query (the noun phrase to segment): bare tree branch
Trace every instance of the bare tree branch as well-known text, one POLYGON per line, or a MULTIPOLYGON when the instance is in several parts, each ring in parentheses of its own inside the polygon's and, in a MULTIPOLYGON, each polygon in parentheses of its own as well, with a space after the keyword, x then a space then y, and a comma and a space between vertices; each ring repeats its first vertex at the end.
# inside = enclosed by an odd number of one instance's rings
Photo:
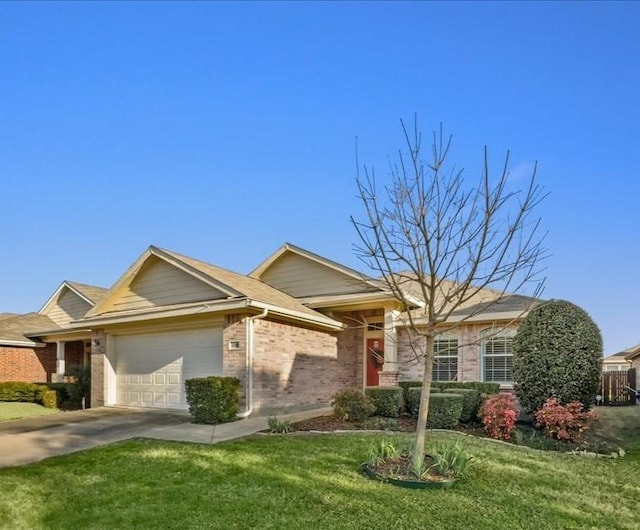
POLYGON ((424 358, 423 388, 413 457, 415 463, 421 463, 424 451, 424 433, 429 403, 429 390, 434 358, 434 340, 438 334, 453 329, 479 312, 485 312, 506 296, 533 287, 534 294, 538 294, 543 284, 541 263, 547 255, 540 220, 534 217, 534 210, 546 195, 536 182, 537 163, 522 190, 510 191, 509 151, 506 155, 497 179, 492 179, 488 148, 484 147, 482 173, 476 185, 468 185, 462 171, 449 164, 453 138, 445 134, 442 124, 433 134, 427 161, 422 158, 422 136, 415 116, 410 129, 401 119, 404 148, 398 151, 396 163, 389 162, 390 179, 381 187, 377 184, 374 169, 357 163, 356 183, 365 214, 363 221, 350 218, 360 241, 355 247, 357 256, 371 269, 377 272, 402 309, 404 322, 409 331, 410 347, 416 359, 424 358), (416 292, 425 303, 422 309, 413 309, 408 294, 416 292))

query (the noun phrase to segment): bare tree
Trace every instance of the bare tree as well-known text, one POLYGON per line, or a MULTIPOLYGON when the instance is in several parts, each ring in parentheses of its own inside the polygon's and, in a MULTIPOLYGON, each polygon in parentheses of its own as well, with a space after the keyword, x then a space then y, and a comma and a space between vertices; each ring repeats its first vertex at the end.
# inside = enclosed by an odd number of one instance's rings
POLYGON ((542 285, 540 265, 546 254, 542 244, 545 235, 540 233, 540 219, 533 216, 534 209, 545 196, 536 182, 536 165, 521 190, 511 191, 508 151, 498 176, 491 178, 488 151, 485 146, 482 174, 477 185, 467 185, 461 171, 447 165, 453 137, 444 135, 442 127, 435 132, 427 162, 422 159, 422 137, 415 118, 410 130, 401 120, 405 148, 390 165, 389 179, 382 188, 377 185, 374 170, 358 165, 357 186, 366 214, 363 222, 351 218, 360 240, 355 249, 361 260, 380 275, 402 308, 413 351, 425 354, 422 390, 412 461, 413 469, 420 469, 423 461, 433 362, 435 336, 455 324, 446 325, 454 312, 477 301, 476 307, 485 311, 504 295, 528 290, 538 292, 542 285), (411 305, 408 293, 417 289, 424 308, 410 310, 411 305), (490 288, 493 295, 486 301, 482 296, 490 288))

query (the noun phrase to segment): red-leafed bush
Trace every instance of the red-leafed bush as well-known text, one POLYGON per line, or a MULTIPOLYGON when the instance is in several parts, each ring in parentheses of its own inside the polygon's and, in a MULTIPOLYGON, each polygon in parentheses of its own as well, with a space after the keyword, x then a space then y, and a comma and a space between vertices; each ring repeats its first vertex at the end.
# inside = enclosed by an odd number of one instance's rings
POLYGON ((587 412, 583 410, 584 406, 580 401, 573 401, 563 406, 557 398, 549 398, 544 404, 540 410, 535 413, 535 419, 539 426, 543 427, 547 436, 563 441, 578 443, 583 441, 584 431, 589 427, 589 423, 597 418, 596 414, 591 412, 587 412))
POLYGON ((518 416, 518 412, 515 405, 515 400, 513 396, 509 394, 496 394, 498 395, 489 396, 481 407, 480 416, 486 432, 491 438, 505 440, 511 440, 511 434, 515 428, 518 416))

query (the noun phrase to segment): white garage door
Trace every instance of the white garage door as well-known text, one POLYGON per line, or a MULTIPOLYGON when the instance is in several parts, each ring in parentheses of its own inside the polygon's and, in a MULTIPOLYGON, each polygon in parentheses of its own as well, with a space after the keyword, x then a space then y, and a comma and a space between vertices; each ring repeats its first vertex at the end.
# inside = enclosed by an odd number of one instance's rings
POLYGON ((184 381, 189 378, 222 375, 222 329, 213 329, 183 331, 138 335, 124 335, 115 337, 117 394, 117 404, 129 406, 180 409, 187 409, 188 405, 185 398, 184 381))

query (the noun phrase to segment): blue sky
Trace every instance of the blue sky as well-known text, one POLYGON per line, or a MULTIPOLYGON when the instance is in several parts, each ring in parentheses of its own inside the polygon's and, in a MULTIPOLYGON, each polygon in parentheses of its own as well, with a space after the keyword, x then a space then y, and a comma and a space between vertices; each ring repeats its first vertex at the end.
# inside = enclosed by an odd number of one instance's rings
POLYGON ((479 175, 484 144, 498 168, 507 148, 516 174, 539 162, 539 181, 550 194, 540 208, 549 251, 545 297, 567 299, 585 308, 602 328, 607 355, 640 342, 639 227, 639 178, 640 4, 628 2, 492 3, 169 3, 4 3, 0 3, 0 175, 3 219, 0 243, 5 255, 0 263, 0 311, 23 312, 37 310, 64 278, 109 287, 150 243, 246 273, 286 240, 356 268, 362 268, 352 250, 357 238, 348 217, 361 211, 356 195, 354 145, 358 136, 360 159, 384 175, 388 158, 401 146, 400 121, 417 113, 425 133, 442 123, 454 136, 454 160, 471 181, 479 175))

